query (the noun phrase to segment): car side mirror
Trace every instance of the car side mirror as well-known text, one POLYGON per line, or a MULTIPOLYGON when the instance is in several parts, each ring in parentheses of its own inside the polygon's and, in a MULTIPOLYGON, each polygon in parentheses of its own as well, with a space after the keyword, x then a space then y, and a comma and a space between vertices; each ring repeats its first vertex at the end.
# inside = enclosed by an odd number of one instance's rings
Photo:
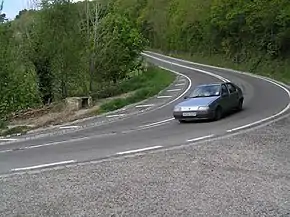
POLYGON ((190 97, 188 96, 184 96, 184 99, 188 99, 190 97))

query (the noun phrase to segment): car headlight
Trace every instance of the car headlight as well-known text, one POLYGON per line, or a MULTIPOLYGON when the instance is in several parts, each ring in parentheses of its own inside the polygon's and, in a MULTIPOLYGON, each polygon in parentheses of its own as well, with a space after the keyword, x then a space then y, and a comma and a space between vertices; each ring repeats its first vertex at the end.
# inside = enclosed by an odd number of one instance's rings
POLYGON ((176 107, 174 107, 174 111, 176 112, 181 111, 182 108, 178 106, 176 107))
POLYGON ((209 110, 209 107, 207 106, 202 106, 198 107, 199 112, 200 111, 204 111, 209 110))

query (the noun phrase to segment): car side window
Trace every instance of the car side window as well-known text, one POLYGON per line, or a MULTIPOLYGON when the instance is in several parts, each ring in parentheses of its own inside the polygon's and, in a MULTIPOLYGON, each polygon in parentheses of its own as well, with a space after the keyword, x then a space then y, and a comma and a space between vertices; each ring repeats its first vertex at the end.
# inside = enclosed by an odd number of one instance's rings
POLYGON ((222 95, 225 94, 229 94, 228 90, 226 86, 226 85, 223 84, 221 87, 221 91, 222 95))
POLYGON ((237 89, 234 87, 235 86, 229 83, 227 84, 227 88, 228 88, 230 93, 232 93, 236 92, 237 89))

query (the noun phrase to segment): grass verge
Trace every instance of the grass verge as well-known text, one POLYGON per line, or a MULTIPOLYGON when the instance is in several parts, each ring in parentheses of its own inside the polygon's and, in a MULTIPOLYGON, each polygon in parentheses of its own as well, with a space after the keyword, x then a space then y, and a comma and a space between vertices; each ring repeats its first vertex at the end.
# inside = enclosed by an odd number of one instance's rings
POLYGON ((30 128, 26 126, 15 126, 17 127, 9 128, 5 128, 1 130, 0 131, 0 136, 6 136, 16 134, 20 134, 18 133, 24 134, 28 132, 30 128))
POLYGON ((158 50, 154 49, 150 49, 151 51, 156 52, 162 53, 170 56, 203 64, 205 64, 220 67, 229 68, 240 71, 249 72, 255 74, 265 76, 277 80, 281 81, 287 84, 290 84, 290 60, 281 60, 277 59, 275 60, 271 60, 257 56, 257 57, 249 59, 246 61, 238 64, 229 59, 222 55, 214 55, 194 54, 190 55, 186 53, 176 52, 165 52, 158 50))
POLYGON ((118 98, 106 103, 102 104, 96 112, 98 114, 100 114, 120 109, 130 104, 136 103, 146 99, 153 96, 157 94, 171 84, 175 80, 175 75, 172 73, 156 67, 151 67, 140 76, 134 77, 127 82, 122 84, 123 90, 130 91, 134 91, 133 94, 125 98, 118 98))

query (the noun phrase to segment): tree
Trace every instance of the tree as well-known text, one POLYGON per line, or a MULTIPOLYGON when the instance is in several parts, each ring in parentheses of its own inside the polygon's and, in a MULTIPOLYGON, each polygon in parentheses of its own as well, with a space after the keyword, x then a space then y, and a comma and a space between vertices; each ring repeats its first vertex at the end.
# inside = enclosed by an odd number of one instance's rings
POLYGON ((96 65, 97 71, 103 80, 108 81, 112 81, 115 83, 119 80, 125 78, 127 73, 135 68, 136 59, 144 48, 145 44, 145 40, 141 34, 127 18, 119 14, 115 14, 109 13, 99 24, 98 29, 98 39, 96 43, 97 56, 96 57, 96 65))
POLYGON ((1 4, 0 5, 0 23, 3 23, 9 19, 6 18, 6 14, 4 13, 2 13, 3 8, 4 4, 4 0, 2 0, 1 4))

